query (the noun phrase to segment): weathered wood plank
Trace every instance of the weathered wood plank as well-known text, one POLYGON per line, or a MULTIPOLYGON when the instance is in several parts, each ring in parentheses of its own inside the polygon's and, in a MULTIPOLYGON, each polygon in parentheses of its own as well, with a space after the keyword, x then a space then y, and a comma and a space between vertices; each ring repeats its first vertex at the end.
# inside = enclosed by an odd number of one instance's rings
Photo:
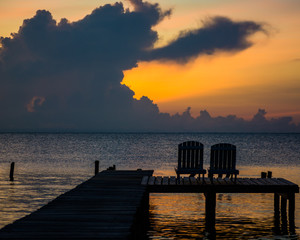
POLYGON ((162 177, 161 176, 157 176, 155 180, 155 185, 161 185, 162 183, 162 177))
POLYGON ((218 180, 217 178, 212 178, 211 180, 210 178, 210 182, 212 180, 214 185, 221 185, 221 184, 218 180))
POLYGON ((208 178, 204 178, 204 181, 206 185, 211 185, 212 183, 210 179, 208 178))
POLYGON ((141 184, 143 185, 147 185, 149 177, 150 176, 143 176, 143 178, 141 184))
POLYGON ((257 184, 258 185, 265 185, 257 179, 252 178, 251 180, 257 184))
POLYGON ((285 181, 279 180, 281 179, 273 178, 269 178, 271 179, 277 183, 277 184, 284 185, 291 185, 291 184, 285 181))
POLYGON ((275 186, 280 185, 278 186, 282 185, 286 185, 288 184, 283 184, 277 181, 273 178, 267 178, 267 182, 268 181, 273 185, 277 185, 275 186))
POLYGON ((148 181, 148 185, 154 185, 155 179, 155 177, 154 176, 150 176, 148 181))
POLYGON ((221 185, 227 185, 227 183, 224 179, 220 178, 217 178, 218 183, 221 185))
POLYGON ((280 178, 276 178, 282 182, 284 182, 288 184, 294 186, 298 184, 296 184, 291 182, 286 179, 280 178))
POLYGON ((170 179, 170 180, 169 184, 172 185, 176 185, 176 177, 175 176, 171 176, 170 179))
POLYGON ((194 177, 190 177, 191 186, 192 185, 198 185, 199 184, 196 178, 194 177))
POLYGON ((189 177, 184 177, 183 180, 183 184, 186 185, 190 185, 190 181, 189 177))
POLYGON ((234 184, 236 184, 235 180, 227 177, 225 179, 224 177, 224 181, 229 185, 234 184))
POLYGON ((169 177, 163 177, 162 184, 163 185, 169 185, 169 177))
POLYGON ((205 182, 203 178, 199 178, 197 179, 200 185, 201 185, 205 184, 205 182))
POLYGON ((242 180, 246 183, 248 184, 246 185, 257 185, 253 183, 250 179, 251 178, 245 178, 242 180))
POLYGON ((184 185, 183 177, 180 177, 178 183, 177 181, 177 185, 184 185))

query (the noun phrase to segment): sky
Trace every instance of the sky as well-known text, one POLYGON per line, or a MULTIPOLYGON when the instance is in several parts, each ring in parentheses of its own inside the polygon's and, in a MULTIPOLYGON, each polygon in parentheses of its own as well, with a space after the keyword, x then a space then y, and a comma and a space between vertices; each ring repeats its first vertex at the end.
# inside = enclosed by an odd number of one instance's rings
POLYGON ((207 131, 236 132, 241 131, 300 132, 300 17, 300 2, 296 0, 226 0, 190 0, 156 1, 126 0, 118 2, 107 0, 95 1, 64 0, 66 1, 48 0, 0 0, 0 7, 0 86, 1 131, 61 131, 207 131))

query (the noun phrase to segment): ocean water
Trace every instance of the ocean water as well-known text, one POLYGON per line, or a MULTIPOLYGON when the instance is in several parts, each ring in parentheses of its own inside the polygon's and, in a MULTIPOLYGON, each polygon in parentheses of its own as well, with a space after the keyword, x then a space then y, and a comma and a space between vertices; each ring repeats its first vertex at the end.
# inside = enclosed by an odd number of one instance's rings
MULTIPOLYGON (((156 133, 116 134, 50 134, 42 133, 20 134, 12 133, 10 134, 0 134, 0 228, 28 214, 44 205, 56 197, 93 176, 94 166, 94 161, 99 159, 101 171, 114 164, 119 169, 154 169, 154 175, 161 176, 168 176, 175 175, 174 167, 177 163, 177 145, 183 141, 194 140, 202 142, 204 146, 204 167, 208 169, 210 146, 217 143, 226 142, 237 145, 237 167, 240 171, 240 177, 259 177, 261 171, 272 171, 274 177, 283 177, 300 185, 300 134, 226 134, 176 133, 160 134, 156 133), (11 162, 15 162, 15 182, 9 182, 9 171, 11 162)), ((290 230, 284 222, 276 223, 273 211, 273 194, 218 194, 216 212, 216 238, 231 239, 300 239, 300 194, 296 194, 295 232, 290 230)), ((150 194, 150 227, 148 233, 149 239, 209 239, 205 227, 205 200, 202 194, 154 194, 150 194)))

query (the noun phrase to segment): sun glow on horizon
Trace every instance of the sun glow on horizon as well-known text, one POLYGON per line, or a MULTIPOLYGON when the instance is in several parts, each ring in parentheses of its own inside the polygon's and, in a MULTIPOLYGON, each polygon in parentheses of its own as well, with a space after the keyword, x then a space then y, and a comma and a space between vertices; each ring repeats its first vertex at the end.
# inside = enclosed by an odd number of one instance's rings
POLYGON ((276 58, 282 50, 274 51, 271 50, 280 43, 270 40, 265 40, 242 52, 234 54, 219 53, 214 56, 201 56, 194 60, 183 65, 172 62, 161 62, 157 61, 147 62, 139 62, 138 67, 124 72, 124 79, 122 83, 130 87, 135 93, 135 98, 139 99, 143 96, 147 96, 156 103, 162 112, 168 112, 172 114, 184 111, 188 106, 192 107, 192 112, 193 116, 198 116, 200 110, 206 109, 213 112, 217 115, 237 114, 238 116, 250 119, 258 108, 265 108, 271 117, 281 116, 285 113, 291 113, 295 121, 300 123, 299 112, 300 95, 297 93, 300 88, 300 82, 295 78, 298 72, 300 61, 290 61, 294 56, 294 51, 285 52, 285 56, 280 59, 276 58), (284 84, 282 84, 282 79, 285 79, 284 84))

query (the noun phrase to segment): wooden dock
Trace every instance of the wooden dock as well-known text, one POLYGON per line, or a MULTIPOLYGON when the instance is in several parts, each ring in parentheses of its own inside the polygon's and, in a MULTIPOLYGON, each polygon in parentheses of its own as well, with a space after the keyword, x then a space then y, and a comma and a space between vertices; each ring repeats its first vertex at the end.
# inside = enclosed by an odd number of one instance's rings
POLYGON ((213 178, 212 180, 209 178, 181 177, 179 179, 174 176, 170 177, 148 176, 144 176, 141 184, 147 187, 148 192, 165 193, 204 193, 205 199, 205 208, 206 224, 208 228, 214 228, 215 224, 216 194, 219 193, 274 193, 274 215, 277 220, 280 217, 287 218, 287 201, 288 203, 288 214, 290 231, 294 233, 295 226, 294 222, 295 216, 295 193, 299 193, 299 186, 296 184, 282 178, 239 178, 235 179, 225 178, 213 178))
POLYGON ((140 218, 144 216, 144 211, 148 211, 147 206, 149 198, 146 187, 141 185, 142 176, 151 176, 154 171, 104 171, 73 189, 60 196, 40 209, 25 217, 7 226, 0 230, 0 239, 19 239, 85 239, 142 239, 140 230, 142 222, 140 218))
POLYGON ((145 239, 144 221, 148 222, 149 198, 149 193, 155 192, 162 193, 204 193, 206 201, 205 213, 207 229, 213 231, 215 223, 216 193, 274 193, 274 210, 275 216, 287 216, 287 200, 288 206, 289 225, 292 233, 294 227, 295 209, 295 193, 299 193, 299 186, 282 178, 237 178, 236 182, 228 178, 222 179, 215 177, 212 181, 208 178, 182 177, 178 179, 174 176, 166 177, 152 176, 153 170, 145 171, 141 170, 133 171, 116 171, 112 170, 99 173, 94 177, 62 195, 40 209, 25 217, 16 221, 0 230, 0 239, 95 239, 145 239))

